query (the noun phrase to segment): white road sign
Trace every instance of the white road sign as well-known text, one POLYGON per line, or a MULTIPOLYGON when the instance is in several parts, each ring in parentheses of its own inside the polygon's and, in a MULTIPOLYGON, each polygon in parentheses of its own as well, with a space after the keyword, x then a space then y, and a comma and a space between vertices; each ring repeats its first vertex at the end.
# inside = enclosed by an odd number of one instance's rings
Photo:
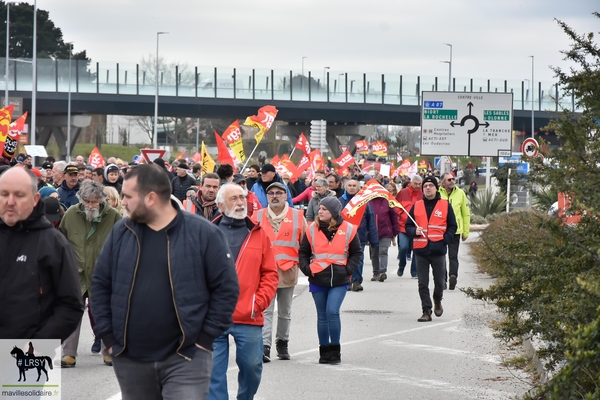
POLYGON ((422 92, 423 104, 421 114, 421 155, 485 156, 498 156, 500 152, 510 151, 512 146, 513 104, 513 93, 432 92, 422 92))

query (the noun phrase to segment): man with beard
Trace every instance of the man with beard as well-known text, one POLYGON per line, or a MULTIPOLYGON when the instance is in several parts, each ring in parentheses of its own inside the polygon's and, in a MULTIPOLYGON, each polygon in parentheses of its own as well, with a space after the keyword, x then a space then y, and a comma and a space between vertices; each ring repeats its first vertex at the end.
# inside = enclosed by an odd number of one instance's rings
MULTIPOLYGON (((254 185, 250 189, 256 196, 258 200, 263 208, 268 206, 268 202, 266 194, 266 190, 272 183, 277 182, 283 183, 283 181, 276 171, 275 167, 271 164, 265 164, 261 170, 261 174, 254 185)), ((286 188, 286 200, 289 205, 293 207, 292 198, 290 194, 289 189, 286 188)))
POLYGON ((201 216, 211 221, 220 214, 215 200, 220 184, 220 179, 218 175, 214 173, 204 174, 201 187, 196 196, 193 196, 183 201, 183 209, 190 212, 201 216))
MULTIPOLYGON (((76 205, 68 209, 61 221, 59 228, 71 245, 76 253, 80 271, 79 276, 82 296, 84 300, 88 298, 88 311, 91 315, 92 302, 90 290, 92 275, 95 264, 104 243, 115 223, 121 219, 121 214, 107 203, 103 184, 90 180, 82 181, 77 197, 80 202, 76 205)), ((76 366, 77 350, 79 341, 81 325, 81 320, 78 327, 63 344, 63 354, 60 365, 64 368, 76 366)), ((112 365, 111 357, 102 345, 103 360, 106 365, 112 365)), ((93 329, 94 325, 93 318, 89 318, 93 329)))
POLYGON ((275 295, 279 280, 276 264, 269 236, 259 223, 252 222, 247 216, 247 206, 245 192, 240 186, 234 183, 227 183, 221 187, 217 195, 216 202, 222 214, 213 222, 227 239, 232 257, 236 262, 236 270, 241 288, 233 316, 233 325, 214 341, 213 365, 208 400, 228 399, 227 376, 229 353, 229 336, 233 336, 236 346, 236 361, 239 369, 238 380, 238 399, 253 399, 258 389, 261 378, 263 363, 263 348, 262 327, 264 323, 264 311, 271 303, 275 295))
POLYGON ((122 189, 123 203, 129 216, 116 224, 107 239, 96 264, 92 279, 93 306, 92 311, 96 323, 95 332, 103 341, 111 353, 116 376, 124 399, 155 399, 159 398, 204 399, 209 389, 213 341, 229 328, 239 291, 233 258, 225 237, 219 229, 205 220, 180 209, 171 200, 171 183, 163 170, 155 164, 136 166, 125 176, 122 189))

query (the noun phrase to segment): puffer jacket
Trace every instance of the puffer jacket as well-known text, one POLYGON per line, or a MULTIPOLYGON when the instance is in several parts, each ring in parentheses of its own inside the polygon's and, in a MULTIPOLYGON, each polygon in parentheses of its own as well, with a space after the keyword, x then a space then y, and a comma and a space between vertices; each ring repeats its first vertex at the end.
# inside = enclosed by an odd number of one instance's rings
POLYGON ((77 191, 78 193, 80 186, 79 181, 74 188, 70 189, 67 185, 66 180, 61 183, 61 184, 57 191, 59 195, 60 201, 67 209, 73 205, 79 203, 79 199, 76 197, 77 191))
MULTIPOLYGON (((279 281, 279 277, 271 242, 266 233, 259 223, 253 221, 246 217, 246 222, 249 233, 240 250, 235 265, 240 287, 239 295, 233 316, 233 323, 240 324, 264 326, 264 310, 268 307, 275 296, 279 281)), ((213 224, 219 225, 223 215, 219 216, 213 220, 213 224)))
POLYGON ((44 216, 45 204, 39 200, 31 215, 26 219, 11 227, 0 220, 0 241, 2 245, 0 253, 0 339, 60 339, 64 341, 76 328, 83 314, 83 302, 79 287, 76 257, 67 240, 44 216))
POLYGON ((374 198, 369 203, 375 215, 379 238, 395 238, 399 232, 399 219, 395 208, 389 207, 389 203, 387 199, 381 198, 374 198))
MULTIPOLYGON (((340 286, 350 284, 352 274, 357 267, 362 257, 363 252, 358 235, 355 235, 348 247, 348 257, 345 265, 331 265, 320 272, 313 275, 310 265, 313 252, 311 244, 308 239, 307 233, 309 228, 307 228, 299 250, 299 264, 300 269, 308 278, 309 282, 318 286, 329 287, 340 286)), ((323 233, 327 228, 323 229, 320 226, 317 234, 329 237, 327 232, 323 233)), ((340 216, 337 222, 339 227, 343 221, 340 216)))
POLYGON ((84 205, 80 203, 68 209, 63 217, 59 226, 60 231, 64 234, 74 250, 76 255, 79 269, 79 278, 82 295, 89 291, 91 284, 92 274, 95 264, 103 245, 116 222, 122 218, 121 214, 107 203, 102 205, 102 207, 99 218, 93 221, 88 221, 85 216, 84 205))
MULTIPOLYGON (((180 210, 172 201, 172 205, 177 211, 177 219, 167 231, 169 248, 169 267, 172 278, 173 300, 182 332, 182 338, 176 353, 185 358, 192 358, 196 352, 195 343, 210 350, 214 340, 230 327, 239 290, 237 278, 225 236, 207 220, 196 215, 180 210)), ((113 347, 113 355, 119 355, 126 349, 125 336, 131 296, 140 253, 140 243, 143 227, 127 217, 117 222, 107 239, 96 264, 92 278, 93 307, 92 311, 95 322, 95 334, 103 340, 107 348, 113 347)))
POLYGON ((308 222, 314 221, 318 214, 319 204, 322 199, 326 197, 336 197, 336 193, 328 188, 324 195, 320 195, 317 191, 313 192, 312 197, 308 205, 306 212, 306 218, 308 222))
POLYGON ((183 202, 186 198, 186 193, 188 189, 196 184, 196 180, 188 174, 182 179, 178 176, 176 176, 171 180, 172 190, 172 194, 178 199, 183 202))

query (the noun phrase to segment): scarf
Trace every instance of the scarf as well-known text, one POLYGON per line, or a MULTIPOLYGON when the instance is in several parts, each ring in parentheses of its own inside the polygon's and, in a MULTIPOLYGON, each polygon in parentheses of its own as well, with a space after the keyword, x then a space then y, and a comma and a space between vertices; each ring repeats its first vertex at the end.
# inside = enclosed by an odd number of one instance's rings
POLYGON ((206 219, 210 221, 212 221, 214 212, 215 200, 211 201, 205 201, 203 198, 202 201, 201 205, 203 210, 203 214, 206 219))
POLYGON ((286 201, 285 203, 284 201, 284 207, 282 212, 278 215, 275 214, 270 207, 267 207, 267 211, 269 220, 275 234, 276 236, 282 224, 282 223, 286 216, 289 208, 289 206, 286 201))

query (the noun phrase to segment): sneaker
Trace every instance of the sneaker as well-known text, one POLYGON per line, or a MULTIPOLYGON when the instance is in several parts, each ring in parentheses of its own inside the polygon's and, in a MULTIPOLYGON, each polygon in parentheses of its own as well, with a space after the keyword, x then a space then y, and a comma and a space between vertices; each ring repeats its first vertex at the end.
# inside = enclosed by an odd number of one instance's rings
POLYGON ((378 274, 374 274, 372 278, 371 277, 371 281, 378 281, 380 277, 379 276, 378 274))
POLYGON ((262 360, 263 358, 263 363, 268 363, 271 361, 270 356, 270 350, 271 348, 272 347, 264 345, 266 346, 263 346, 263 355, 262 360))
POLYGON ((99 354, 101 351, 101 340, 98 338, 96 338, 91 348, 91 349, 92 354, 99 354))
POLYGON ((356 281, 354 282, 355 286, 353 290, 359 292, 359 291, 363 291, 364 289, 360 282, 356 281))
POLYGON ((63 356, 61 359, 61 367, 64 368, 68 368, 75 367, 76 365, 76 358, 71 356, 63 356))
POLYGON ((441 301, 437 302, 434 302, 434 312, 437 317, 438 317, 442 316, 443 312, 443 308, 441 302, 441 301))
POLYGON ((451 275, 449 281, 449 290, 455 290, 456 285, 457 281, 457 277, 455 275, 451 275))
POLYGON ((428 322, 432 321, 431 314, 432 313, 431 310, 425 310, 424 309, 423 314, 417 321, 420 322, 428 322))
POLYGON ((111 356, 103 356, 103 361, 106 366, 113 366, 113 364, 111 356))
POLYGON ((386 273, 382 273, 379 277, 379 279, 377 279, 381 282, 383 282, 387 279, 387 275, 386 273))
POLYGON ((282 360, 290 360, 290 355, 288 349, 288 340, 277 340, 276 343, 277 357, 282 360))
POLYGON ((400 277, 402 277, 404 272, 404 270, 399 268, 397 271, 397 275, 400 277))

